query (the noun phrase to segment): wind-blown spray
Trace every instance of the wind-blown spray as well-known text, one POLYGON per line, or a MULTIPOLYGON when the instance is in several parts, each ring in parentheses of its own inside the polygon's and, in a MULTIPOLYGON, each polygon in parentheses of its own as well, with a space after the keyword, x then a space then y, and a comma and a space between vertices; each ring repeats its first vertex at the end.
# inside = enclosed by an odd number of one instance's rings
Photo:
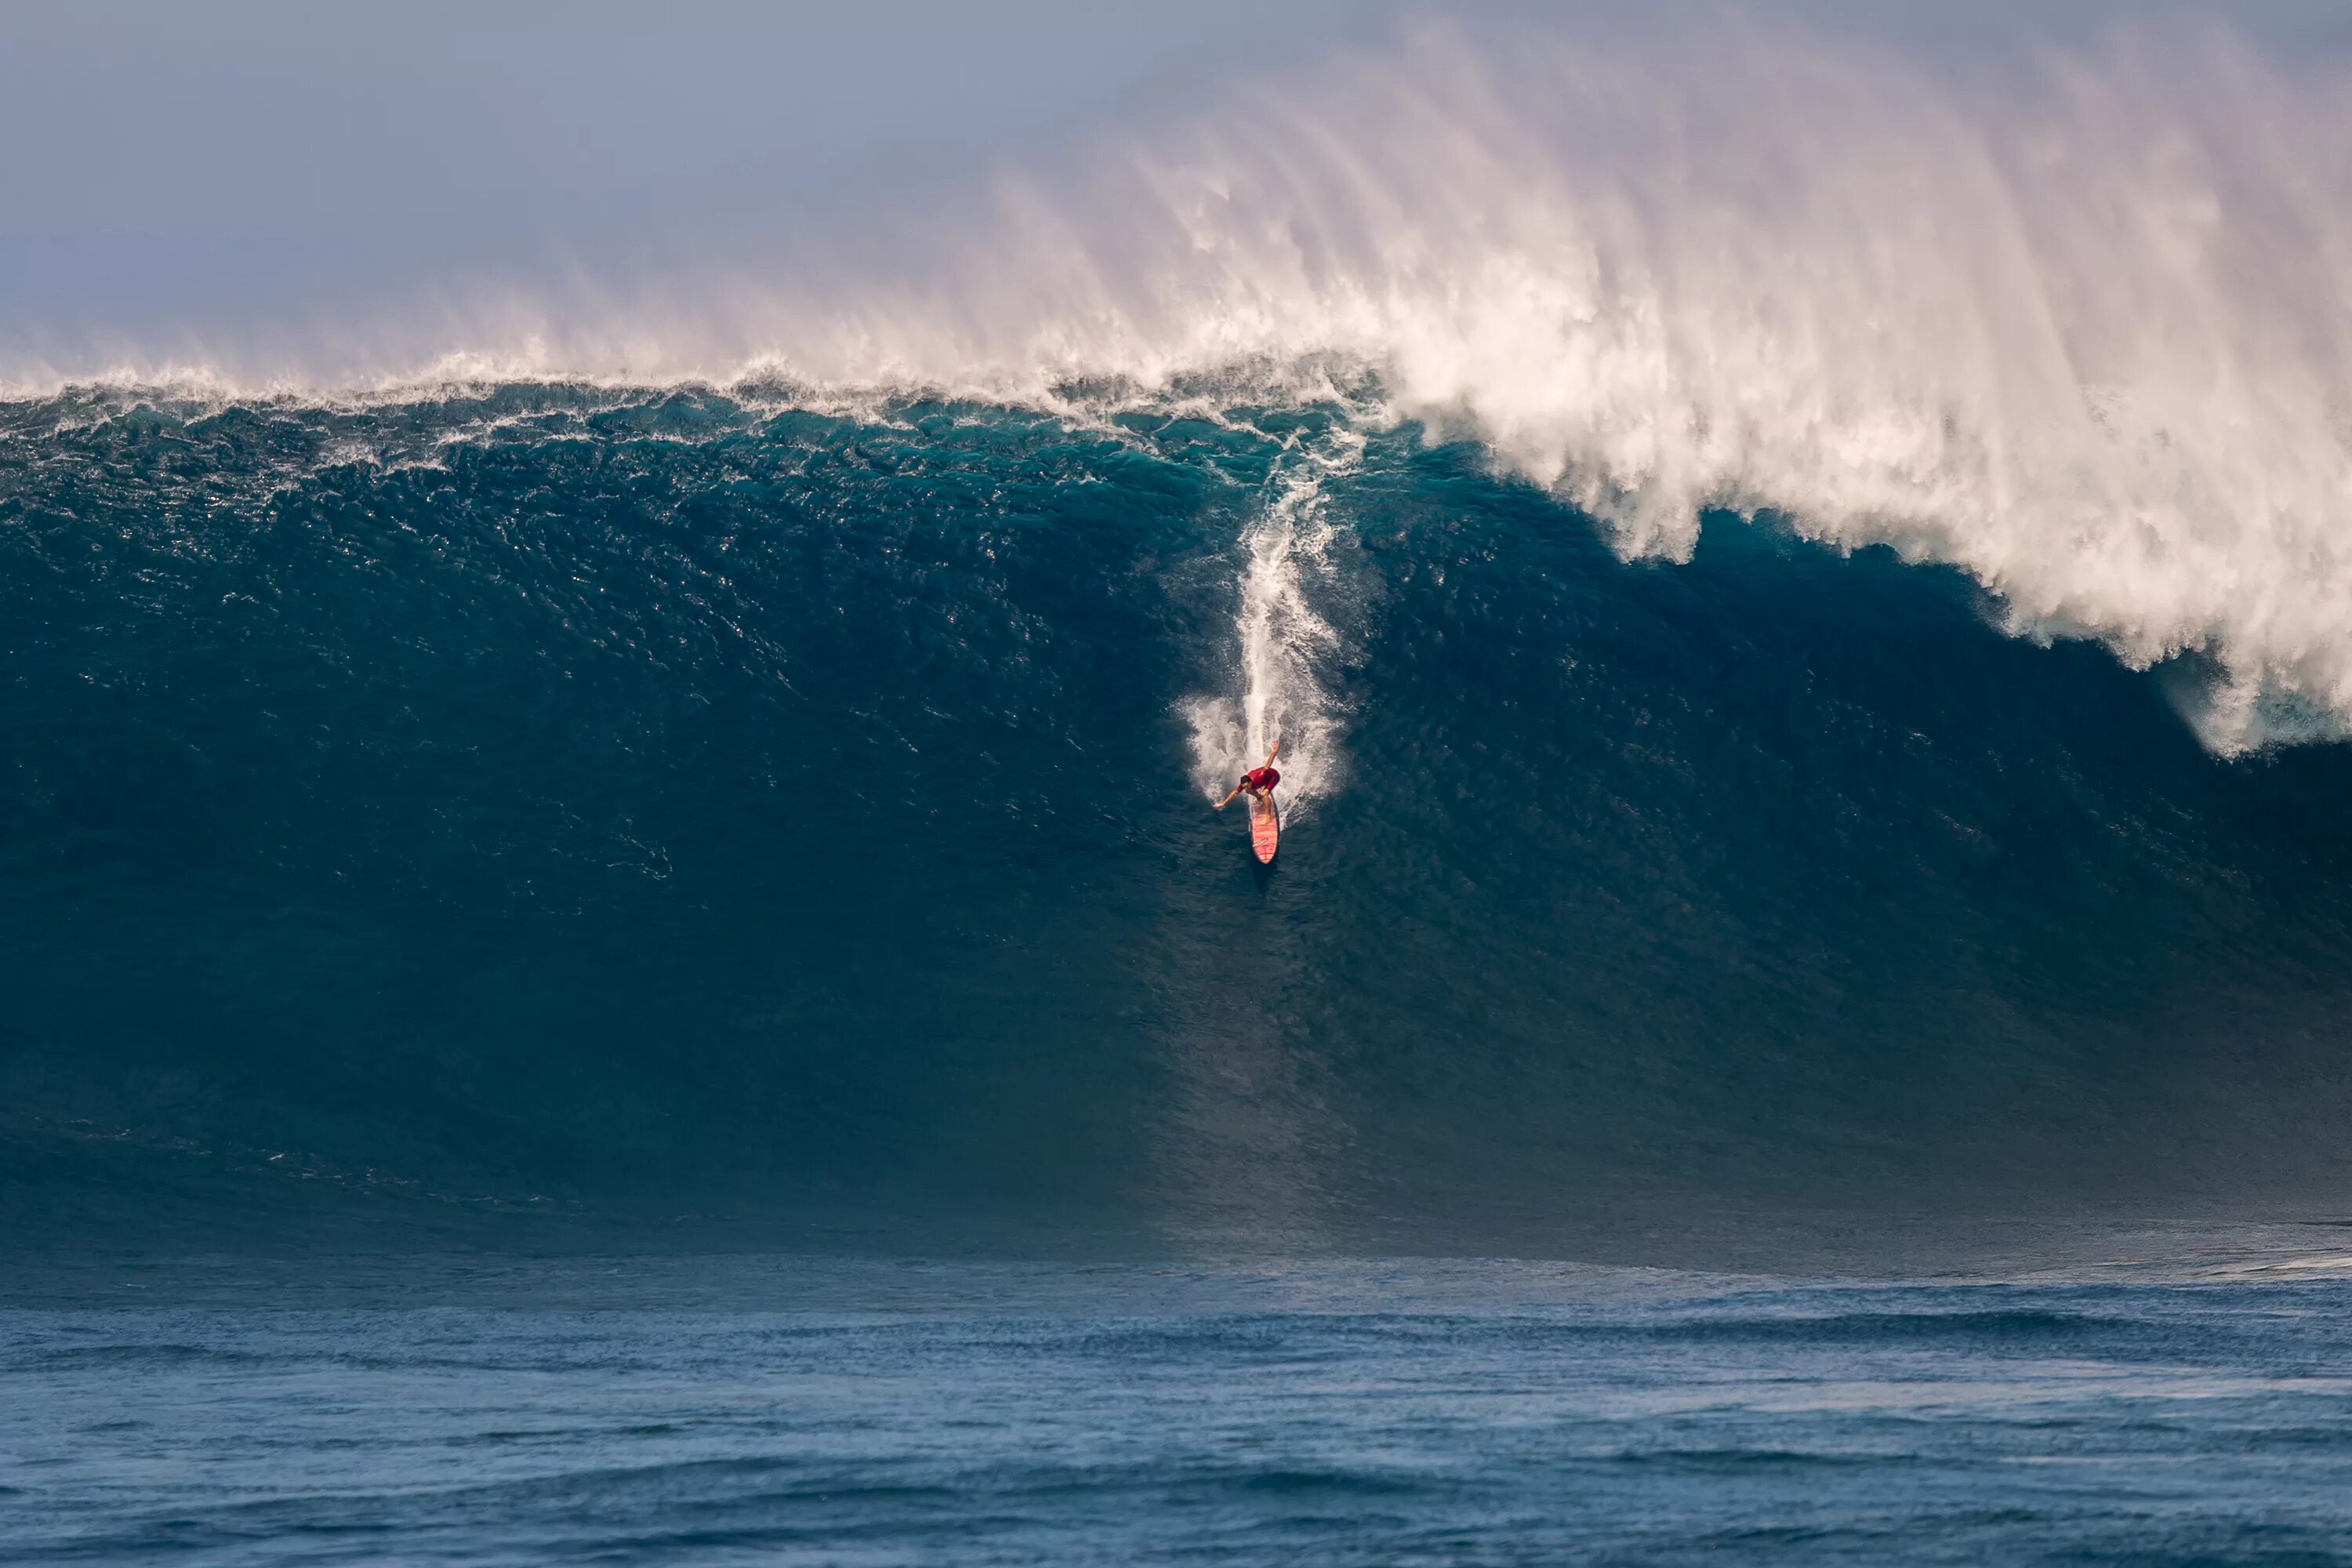
POLYGON ((328 332, 290 367, 226 352, 205 384, 399 387, 446 374, 733 380, 756 375, 826 400, 855 387, 924 386, 1064 408, 1075 384, 1157 391, 1220 381, 1243 403, 1315 395, 1336 363, 1382 388, 1381 414, 1483 439, 1501 466, 1598 515, 1624 555, 1687 558, 1705 508, 1773 509, 1818 541, 1956 565, 1987 587, 2012 632, 2095 638, 2138 667, 2196 652, 2214 680, 2181 684, 2192 721, 2217 751, 2337 731, 2352 708, 2352 124, 2340 66, 2269 62, 2217 32, 2151 32, 2003 75, 1765 26, 1598 43, 1560 31, 1406 34, 1390 51, 1318 65, 1141 132, 1094 164, 1010 175, 988 204, 876 244, 639 284, 530 289, 328 332))

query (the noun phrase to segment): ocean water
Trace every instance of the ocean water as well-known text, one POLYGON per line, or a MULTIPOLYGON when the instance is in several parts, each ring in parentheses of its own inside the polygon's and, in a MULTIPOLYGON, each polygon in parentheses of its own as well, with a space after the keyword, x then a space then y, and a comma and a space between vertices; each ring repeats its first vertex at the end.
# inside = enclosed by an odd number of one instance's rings
POLYGON ((1376 386, 1282 405, 1080 387, 1053 408, 920 398, 825 407, 803 388, 512 385, 370 405, 89 391, 9 407, 0 523, 8 649, 5 1104, 0 1107, 0 1544, 33 1563, 1882 1562, 2316 1564, 2347 1561, 2352 1333, 2342 1275, 2347 753, 2325 743, 2218 755, 2183 712, 2196 661, 2137 671, 2092 644, 2020 640, 1963 575, 1812 542, 1775 515, 1714 514, 1688 563, 1628 563, 1597 521, 1460 443, 1367 416, 1376 386), (1270 870, 1211 800, 1278 736, 1289 826, 1270 870))
POLYGON ((1912 53, 1758 23, 1650 31, 1528 16, 1424 27, 1129 120, 914 211, 845 186, 839 232, 745 258, 688 220, 626 268, 340 301, 86 342, 29 303, 0 312, 0 1558, 40 1562, 1772 1561, 2314 1564, 2344 1560, 2352 1085, 2352 86, 2338 60, 2158 24, 2069 48, 1912 53), (1216 798, 1278 742, 1286 834, 1271 868, 1216 798))
POLYGON ((2330 1564, 2352 1558, 2352 1324, 2339 1266, 2319 1255, 2232 1268, 2108 1269, 2104 1277, 1840 1282, 1507 1262, 1402 1260, 1203 1267, 768 1258, 357 1261, 92 1265, 0 1307, 0 1497, 16 1561, 93 1563, 1604 1563, 2330 1564))
POLYGON ((2014 638, 1962 575, 1811 543, 1771 516, 1716 515, 1687 563, 1626 563, 1590 516, 1417 425, 1380 426, 1359 401, 1232 405, 1110 390, 1051 410, 924 400, 825 411, 792 387, 633 391, 521 384, 370 406, 90 393, 11 405, 0 454, 0 626, 7 641, 5 1149, 9 1223, 50 1244, 93 1231, 187 1241, 545 1219, 551 1226, 1069 1226, 1185 1244, 1520 1253, 1574 1243, 1583 1224, 1677 1201, 2283 1219, 2339 1217, 2347 1163, 2341 978, 2352 970, 2352 753, 2323 743, 2227 758, 2203 746, 2175 700, 2195 660, 2136 672, 2095 645, 2014 638), (1280 738, 1286 849, 1268 873, 1213 799, 1280 738))

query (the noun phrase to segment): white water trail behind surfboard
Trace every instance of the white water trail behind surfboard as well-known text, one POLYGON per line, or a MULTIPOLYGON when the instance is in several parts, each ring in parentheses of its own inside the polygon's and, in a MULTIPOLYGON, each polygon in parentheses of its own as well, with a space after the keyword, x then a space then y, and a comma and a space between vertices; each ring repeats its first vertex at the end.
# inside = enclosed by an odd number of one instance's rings
POLYGON ((1356 467, 1362 453, 1362 439, 1348 432, 1328 451, 1300 449, 1272 481, 1269 501, 1245 528, 1238 542, 1244 557, 1236 618, 1239 696, 1202 696, 1187 702, 1196 782, 1211 800, 1222 798, 1242 773, 1259 764, 1277 739, 1281 743, 1279 799, 1287 823, 1337 784, 1340 772, 1341 707, 1326 684, 1328 670, 1346 655, 1340 634, 1312 599, 1338 592, 1325 482, 1356 467))

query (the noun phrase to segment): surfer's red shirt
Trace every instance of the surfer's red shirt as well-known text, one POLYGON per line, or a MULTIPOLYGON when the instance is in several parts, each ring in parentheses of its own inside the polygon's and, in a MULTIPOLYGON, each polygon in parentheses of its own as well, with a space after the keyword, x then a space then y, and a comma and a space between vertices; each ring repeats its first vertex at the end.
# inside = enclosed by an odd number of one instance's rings
POLYGON ((1244 775, 1242 782, 1244 786, 1263 790, 1270 790, 1280 781, 1279 772, 1268 765, 1252 771, 1244 775))

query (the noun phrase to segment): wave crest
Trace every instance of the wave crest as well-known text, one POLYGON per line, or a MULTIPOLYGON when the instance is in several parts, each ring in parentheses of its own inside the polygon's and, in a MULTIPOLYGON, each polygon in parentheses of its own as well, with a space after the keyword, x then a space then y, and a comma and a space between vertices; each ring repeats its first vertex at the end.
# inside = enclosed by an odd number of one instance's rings
POLYGON ((1601 44, 1523 31, 1502 39, 1444 28, 1244 92, 1189 122, 1158 125, 1087 165, 1009 176, 982 205, 792 268, 743 265, 685 282, 513 291, 334 339, 348 382, 382 387, 454 374, 733 380, 753 374, 822 387, 907 385, 1056 405, 1075 380, 1166 389, 1204 378, 1322 397, 1335 374, 1369 374, 1384 395, 1370 416, 1476 437, 1504 467, 1601 517, 1625 556, 1688 557, 1705 509, 1776 510, 1810 538, 1959 566, 1986 586, 2014 633, 2096 638, 2136 667, 2195 654, 2220 673, 2186 709, 2217 751, 2343 731, 2352 699, 2352 130, 2340 68, 2279 66, 2214 31, 2144 32, 2021 72, 1969 74, 1796 31, 1743 27, 1601 44))

